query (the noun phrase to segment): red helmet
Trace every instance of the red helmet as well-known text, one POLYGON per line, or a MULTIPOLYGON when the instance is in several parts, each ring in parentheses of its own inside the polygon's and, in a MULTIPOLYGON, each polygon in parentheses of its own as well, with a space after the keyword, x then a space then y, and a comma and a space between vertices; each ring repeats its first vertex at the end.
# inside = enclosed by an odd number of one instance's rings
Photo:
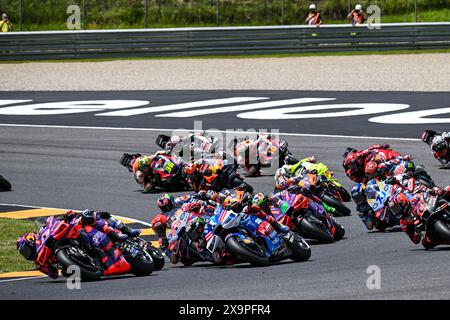
POLYGON ((349 169, 353 171, 358 169, 359 159, 357 156, 356 152, 351 152, 346 155, 346 156, 343 163, 344 167, 349 169))
POLYGON ((172 194, 166 193, 158 197, 157 204, 161 211, 165 213, 171 210, 175 207, 175 200, 172 194))
POLYGON ((366 164, 365 169, 365 174, 368 179, 372 179, 376 177, 378 175, 377 168, 378 170, 378 166, 377 163, 373 161, 370 161, 366 164))
POLYGON ((185 164, 183 170, 185 174, 189 175, 193 174, 196 170, 197 169, 197 165, 193 162, 189 162, 185 164))

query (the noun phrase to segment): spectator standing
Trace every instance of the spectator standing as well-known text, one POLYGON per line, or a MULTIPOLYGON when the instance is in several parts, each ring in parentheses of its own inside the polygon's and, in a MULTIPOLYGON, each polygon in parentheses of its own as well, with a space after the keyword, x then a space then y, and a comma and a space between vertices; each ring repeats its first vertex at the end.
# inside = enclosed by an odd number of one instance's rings
POLYGON ((311 4, 309 7, 309 13, 305 21, 308 25, 316 26, 320 26, 322 24, 323 20, 321 14, 318 12, 315 4, 311 4))
POLYGON ((354 7, 356 8, 350 12, 347 17, 350 21, 351 20, 353 25, 365 24, 364 23, 367 18, 366 14, 363 12, 362 7, 360 4, 358 4, 354 7))
POLYGON ((12 31, 13 27, 13 26, 9 20, 7 15, 8 14, 4 13, 2 15, 2 21, 0 23, 0 31, 3 32, 8 32, 12 31))

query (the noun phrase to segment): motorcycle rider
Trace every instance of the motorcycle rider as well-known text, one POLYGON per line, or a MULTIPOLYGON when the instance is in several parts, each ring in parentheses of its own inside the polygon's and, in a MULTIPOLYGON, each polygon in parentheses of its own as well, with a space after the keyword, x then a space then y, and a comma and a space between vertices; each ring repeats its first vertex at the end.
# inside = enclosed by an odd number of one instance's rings
MULTIPOLYGON (((89 245, 99 248, 100 262, 103 267, 102 275, 109 275, 124 274, 128 272, 131 267, 120 251, 111 240, 119 242, 125 241, 127 237, 118 230, 113 228, 103 219, 96 219, 96 213, 90 210, 84 210, 80 218, 76 218, 76 213, 73 211, 68 211, 63 218, 65 222, 77 225, 81 225, 82 229, 78 240, 83 243, 89 245), (108 235, 103 238, 98 236, 100 232, 108 235), (94 241, 94 239, 100 239, 100 242, 94 241)), ((56 267, 56 256, 52 248, 42 244, 42 233, 26 233, 17 240, 17 248, 20 254, 26 259, 35 263, 36 269, 42 272, 52 278, 57 279, 58 275, 58 271, 56 267)))
POLYGON ((301 160, 295 164, 291 165, 284 165, 276 171, 275 178, 274 176, 275 181, 275 185, 276 190, 283 190, 290 186, 295 184, 299 182, 303 178, 302 173, 306 173, 305 168, 307 171, 311 164, 316 164, 317 160, 314 156, 310 156, 301 160))
POLYGON ((374 213, 367 201, 364 189, 368 177, 374 178, 379 174, 378 169, 378 165, 384 162, 389 161, 399 156, 399 153, 391 149, 389 144, 375 144, 364 150, 359 151, 353 148, 347 148, 344 154, 343 166, 346 174, 351 180, 357 183, 351 190, 352 197, 356 204, 357 208, 358 214, 368 230, 372 230, 374 226, 374 213))
MULTIPOLYGON (((236 178, 240 178, 240 176, 234 171, 228 173, 224 173, 224 167, 228 165, 228 161, 220 159, 202 159, 195 161, 190 161, 183 166, 183 171, 184 177, 190 184, 196 192, 203 190, 212 190, 218 192, 226 188, 230 188, 234 187, 233 184, 236 178)), ((253 192, 253 188, 247 184, 244 183, 249 192, 253 192)))
POLYGON ((163 155, 167 155, 167 151, 158 151, 154 154, 149 156, 139 156, 132 160, 131 164, 133 173, 133 177, 135 178, 136 182, 142 186, 144 192, 149 192, 153 191, 156 187, 153 180, 153 168, 160 163, 164 161, 160 156, 163 155))
POLYGON ((422 136, 422 141, 429 143, 430 147, 433 152, 433 156, 444 165, 448 164, 450 160, 449 143, 450 145, 450 132, 444 132, 436 135, 430 139, 427 131, 426 130, 422 136))
MULTIPOLYGON (((252 165, 257 163, 257 158, 258 160, 260 155, 259 153, 260 147, 274 146, 278 146, 278 150, 280 153, 279 147, 283 142, 279 138, 275 138, 268 134, 261 133, 256 136, 256 139, 246 138, 240 142, 235 145, 234 153, 237 158, 237 163, 243 167, 246 173, 246 176, 261 176, 260 168, 254 173, 250 174, 249 170, 252 165), (253 156, 255 158, 249 158, 253 156)), ((281 156, 280 154, 277 156, 281 156)))
MULTIPOLYGON (((168 244, 168 240, 166 236, 166 229, 170 227, 170 219, 179 208, 186 204, 193 203, 197 203, 206 207, 205 213, 211 213, 211 209, 213 212, 213 206, 214 202, 210 201, 215 193, 208 192, 203 190, 195 194, 181 196, 175 198, 172 194, 166 193, 161 195, 157 200, 157 205, 162 212, 154 216, 151 221, 152 228, 158 237, 162 249, 166 251, 168 244)), ((184 209, 189 209, 189 207, 185 207, 184 209)))
POLYGON ((180 156, 184 156, 184 148, 187 146, 189 152, 191 157, 194 156, 194 157, 199 156, 198 158, 194 159, 189 158, 188 160, 197 160, 201 158, 223 158, 225 154, 222 150, 216 150, 217 148, 218 141, 212 137, 208 136, 207 131, 203 131, 190 134, 185 136, 175 135, 171 136, 169 141, 167 142, 165 150, 170 153, 177 152, 180 156), (195 143, 195 138, 197 137, 202 138, 202 143, 200 147, 195 143))

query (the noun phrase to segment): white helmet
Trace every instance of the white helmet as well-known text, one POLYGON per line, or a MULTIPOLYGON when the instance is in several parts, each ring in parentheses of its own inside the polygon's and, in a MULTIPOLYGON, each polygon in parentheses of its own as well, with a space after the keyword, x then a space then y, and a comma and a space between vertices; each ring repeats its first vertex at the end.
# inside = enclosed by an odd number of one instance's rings
POLYGON ((309 10, 316 10, 316 5, 315 4, 311 4, 309 7, 309 10))
POLYGON ((6 13, 3 13, 2 15, 2 19, 6 20, 7 18, 8 20, 8 17, 6 13))
POLYGON ((357 10, 361 11, 362 9, 362 8, 361 4, 358 4, 355 6, 355 10, 357 10))

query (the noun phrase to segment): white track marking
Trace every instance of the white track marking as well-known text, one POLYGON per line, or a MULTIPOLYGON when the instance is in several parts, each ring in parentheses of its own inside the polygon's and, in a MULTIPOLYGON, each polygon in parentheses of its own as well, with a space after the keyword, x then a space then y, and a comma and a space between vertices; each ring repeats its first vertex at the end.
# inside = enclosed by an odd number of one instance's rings
POLYGON ((338 104, 326 105, 306 106, 302 106, 253 111, 237 114, 238 119, 239 118, 260 120, 297 119, 325 118, 340 117, 344 117, 383 113, 393 111, 403 110, 409 108, 409 105, 405 104, 372 103, 356 103, 354 104, 338 104), (318 113, 297 113, 300 112, 326 110, 332 110, 334 109, 356 109, 353 110, 318 113))
MULTIPOLYGON (((16 124, 1 124, 0 122, 0 127, 18 127, 41 128, 64 129, 98 130, 125 131, 169 132, 178 132, 183 129, 155 128, 142 128, 120 127, 100 127, 78 126, 47 125, 16 124)), ((315 137, 338 138, 350 139, 377 140, 385 140, 408 141, 422 141, 418 138, 411 138, 389 137, 365 136, 332 135, 328 134, 312 134, 290 133, 286 133, 280 132, 279 135, 283 136, 306 137, 315 137)), ((214 133, 226 133, 231 131, 221 130, 206 130, 207 132, 214 133)), ((186 131, 191 132, 194 130, 187 130, 186 131)))
POLYGON ((71 114, 89 112, 101 111, 111 109, 118 109, 138 107, 148 105, 150 101, 136 100, 91 100, 87 101, 78 101, 56 102, 32 104, 23 105, 0 108, 0 115, 21 115, 28 116, 51 115, 71 114))
POLYGON ((450 123, 450 118, 424 118, 424 117, 450 113, 450 107, 445 108, 439 108, 408 112, 398 113, 370 118, 369 122, 381 123, 386 124, 423 124, 446 123, 450 123))
POLYGON ((234 97, 232 98, 228 98, 207 100, 175 104, 142 108, 129 110, 123 110, 104 113, 96 114, 96 116, 131 116, 143 114, 167 111, 196 108, 199 107, 208 107, 220 105, 225 104, 237 103, 250 101, 270 99, 266 97, 234 97))
POLYGON ((0 283, 11 282, 27 280, 42 278, 46 278, 48 276, 44 275, 42 276, 36 276, 20 278, 16 278, 3 280, 0 280, 0 283))
POLYGON ((0 106, 5 105, 21 103, 24 103, 32 101, 34 100, 0 100, 0 106))
POLYGON ((178 117, 182 118, 198 116, 202 115, 222 113, 240 111, 250 110, 275 107, 289 105, 318 102, 325 101, 336 100, 336 98, 297 98, 295 99, 288 99, 258 103, 248 104, 244 105, 232 106, 213 109, 206 109, 178 112, 168 113, 155 115, 155 117, 178 117))

